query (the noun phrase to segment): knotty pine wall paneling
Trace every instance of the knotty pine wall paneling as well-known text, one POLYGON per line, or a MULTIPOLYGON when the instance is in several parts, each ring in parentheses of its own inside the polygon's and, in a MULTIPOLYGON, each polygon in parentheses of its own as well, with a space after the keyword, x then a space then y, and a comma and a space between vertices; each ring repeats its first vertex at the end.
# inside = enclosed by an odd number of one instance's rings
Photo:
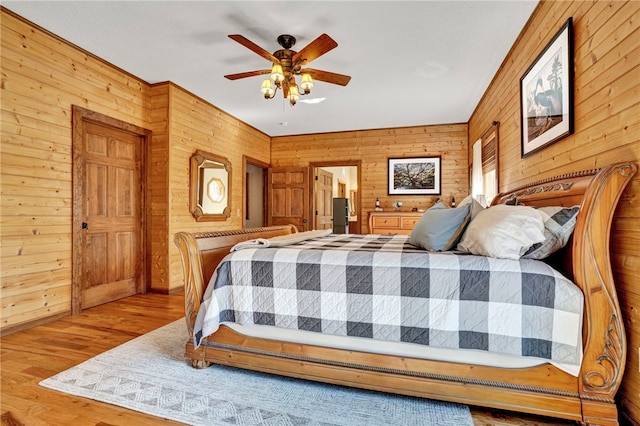
MULTIPOLYGON (((474 142, 494 119, 500 121, 500 190, 504 191, 525 183, 578 170, 600 167, 613 162, 626 161, 640 162, 640 18, 640 1, 542 1, 537 7, 471 117, 469 123, 469 140, 474 142), (574 33, 575 81, 574 99, 575 129, 574 134, 524 159, 520 155, 520 120, 519 79, 548 42, 569 17, 573 17, 574 33)), ((628 343, 628 354, 624 379, 618 397, 623 415, 640 425, 640 281, 637 276, 640 271, 640 175, 636 175, 623 194, 615 213, 611 239, 612 262, 625 324, 628 343)))
POLYGON ((45 31, 3 8, 1 24, 2 120, 0 153, 2 157, 1 188, 2 291, 0 295, 1 311, 1 333, 5 333, 70 313, 71 301, 72 193, 71 106, 75 104, 111 117, 152 130, 147 187, 147 205, 150 210, 148 235, 149 290, 167 293, 179 290, 183 284, 180 260, 173 242, 173 234, 178 231, 198 231, 240 228, 242 224, 242 155, 246 154, 268 164, 270 160, 270 141, 268 136, 170 82, 150 85, 54 35, 45 31), (196 222, 189 212, 189 158, 197 148, 226 156, 232 162, 232 217, 224 222, 196 222))
POLYGON ((324 161, 339 161, 360 160, 362 165, 361 176, 362 188, 358 188, 360 200, 359 213, 363 233, 367 232, 367 212, 375 209, 375 199, 379 198, 382 207, 386 210, 392 210, 392 203, 397 200, 403 201, 403 210, 409 210, 413 207, 424 209, 431 207, 437 198, 441 198, 448 203, 453 195, 459 201, 468 194, 468 167, 467 163, 468 141, 468 131, 466 123, 354 131, 275 137, 271 138, 271 153, 273 167, 307 166, 311 163, 320 163, 324 161), (442 179, 441 196, 388 196, 388 158, 423 157, 441 156, 442 179))
POLYGON ((77 105, 147 129, 148 85, 132 76, 71 45, 59 38, 2 9, 1 14, 1 136, 0 153, 1 157, 0 188, 1 221, 0 236, 2 246, 0 259, 2 287, 0 296, 2 332, 47 318, 68 314, 71 309, 72 249, 72 146, 71 114, 72 105, 77 105))
POLYGON ((172 239, 174 234, 179 231, 202 231, 236 229, 243 228, 242 215, 244 211, 242 203, 243 179, 243 154, 268 164, 270 160, 270 140, 269 136, 242 122, 176 85, 170 84, 171 109, 169 114, 170 142, 168 181, 169 209, 168 234, 171 239, 169 246, 169 283, 168 292, 183 287, 182 266, 178 251, 172 239), (226 157, 231 163, 232 192, 231 197, 231 217, 221 222, 196 222, 189 210, 189 177, 190 157, 198 149, 226 157))
POLYGON ((149 151, 151 157, 148 162, 149 166, 147 173, 149 190, 147 204, 150 208, 149 227, 147 231, 148 251, 149 283, 152 291, 168 292, 170 286, 169 275, 169 251, 173 243, 169 233, 169 206, 170 202, 169 189, 170 128, 169 114, 171 106, 170 95, 170 83, 166 82, 153 85, 150 89, 149 100, 149 117, 150 125, 153 130, 151 147, 149 151))

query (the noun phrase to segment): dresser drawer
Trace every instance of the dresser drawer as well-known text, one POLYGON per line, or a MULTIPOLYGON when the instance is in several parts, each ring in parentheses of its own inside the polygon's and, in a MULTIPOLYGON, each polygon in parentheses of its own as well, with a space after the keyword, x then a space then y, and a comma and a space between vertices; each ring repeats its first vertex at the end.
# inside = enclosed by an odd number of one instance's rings
POLYGON ((383 216, 375 217, 375 215, 372 219, 373 227, 376 228, 400 228, 401 221, 399 217, 389 217, 383 216))
POLYGON ((406 229, 411 230, 415 227, 416 223, 421 219, 421 215, 420 217, 402 217, 401 226, 402 229, 406 229))
POLYGON ((411 229, 391 228, 373 228, 372 232, 373 234, 390 235, 410 235, 412 231, 411 229))

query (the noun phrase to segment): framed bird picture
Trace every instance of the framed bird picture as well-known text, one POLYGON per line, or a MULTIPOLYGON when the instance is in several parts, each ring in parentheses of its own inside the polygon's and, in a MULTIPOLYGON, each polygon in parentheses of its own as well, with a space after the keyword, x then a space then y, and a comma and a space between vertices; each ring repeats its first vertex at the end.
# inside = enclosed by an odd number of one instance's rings
POLYGON ((552 39, 520 79, 522 149, 521 153, 523 158, 573 133, 573 41, 572 18, 570 17, 552 39))

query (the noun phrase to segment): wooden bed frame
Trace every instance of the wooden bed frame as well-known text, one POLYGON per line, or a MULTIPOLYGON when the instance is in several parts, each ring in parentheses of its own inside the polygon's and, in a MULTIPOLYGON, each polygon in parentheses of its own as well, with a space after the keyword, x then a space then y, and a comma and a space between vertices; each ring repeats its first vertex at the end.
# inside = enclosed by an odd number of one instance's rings
MULTIPOLYGON (((185 356, 192 360, 193 367, 204 367, 214 363, 336 384, 568 419, 591 424, 618 425, 617 409, 614 398, 623 376, 626 357, 625 334, 610 263, 609 248, 610 227, 618 199, 637 168, 634 163, 618 163, 599 170, 591 170, 565 175, 531 184, 499 195, 493 203, 504 203, 516 197, 518 203, 534 206, 581 206, 573 236, 565 248, 548 261, 579 285, 585 294, 585 313, 583 330, 584 358, 579 376, 575 377, 549 364, 529 368, 509 369, 381 355, 284 342, 244 336, 223 326, 194 350, 191 337, 186 345, 185 356)), ((215 267, 237 242, 257 238, 265 238, 297 232, 295 226, 285 226, 205 233, 176 233, 175 240, 181 254, 185 281, 185 310, 188 329, 191 335, 204 290, 215 267)))

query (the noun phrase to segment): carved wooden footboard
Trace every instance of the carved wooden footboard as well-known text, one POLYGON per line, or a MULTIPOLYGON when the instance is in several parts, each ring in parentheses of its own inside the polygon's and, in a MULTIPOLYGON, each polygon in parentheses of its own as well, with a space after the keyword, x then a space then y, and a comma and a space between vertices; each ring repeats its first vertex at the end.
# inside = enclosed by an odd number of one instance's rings
MULTIPOLYGON (((276 341, 241 335, 223 326, 195 350, 190 339, 186 346, 186 355, 196 365, 217 363, 285 375, 351 386, 570 419, 594 424, 617 425, 617 411, 614 399, 624 372, 626 353, 626 341, 609 256, 609 238, 612 219, 619 197, 637 168, 634 163, 619 163, 597 170, 584 171, 538 182, 499 195, 494 203, 503 203, 516 197, 518 203, 534 206, 581 206, 573 236, 565 248, 548 261, 575 282, 583 290, 585 297, 585 316, 583 332, 584 358, 579 376, 575 377, 550 365, 518 369, 506 369, 381 355, 276 341)), ((181 253, 185 279, 185 310, 187 323, 191 334, 205 287, 215 267, 234 244, 243 240, 271 237, 295 232, 295 226, 262 228, 205 234, 201 233, 176 233, 175 240, 181 253)))
POLYGON ((291 224, 287 226, 278 226, 214 232, 188 233, 180 232, 176 234, 174 240, 181 254, 185 283, 185 316, 189 333, 193 335, 193 329, 204 291, 216 267, 220 262, 230 251, 233 246, 242 241, 259 238, 271 238, 276 236, 297 233, 297 228, 291 224))

